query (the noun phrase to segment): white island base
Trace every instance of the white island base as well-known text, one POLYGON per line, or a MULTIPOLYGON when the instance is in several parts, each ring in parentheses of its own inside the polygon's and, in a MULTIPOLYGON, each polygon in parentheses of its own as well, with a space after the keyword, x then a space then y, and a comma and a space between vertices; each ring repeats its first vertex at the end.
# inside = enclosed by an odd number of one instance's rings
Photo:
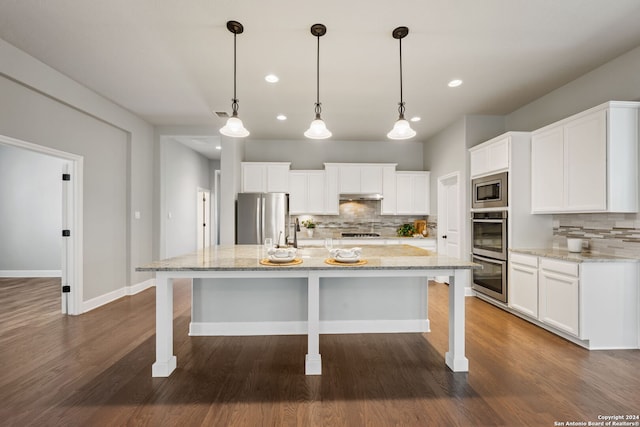
MULTIPOLYGON (((325 264, 311 253, 298 268, 262 267, 256 262, 256 267, 225 267, 218 262, 216 267, 207 262, 198 264, 199 268, 169 267, 164 260, 143 269, 156 270, 156 361, 151 369, 153 377, 167 377, 177 367, 177 360, 173 352, 173 279, 194 278, 191 335, 252 335, 307 334, 308 347, 305 359, 305 374, 319 376, 322 372, 322 361, 319 345, 319 334, 324 333, 412 332, 425 332, 429 330, 427 311, 428 277, 449 276, 449 350, 445 356, 446 365, 453 371, 466 372, 469 368, 465 352, 464 305, 465 287, 469 282, 472 263, 435 255, 425 256, 397 257, 391 264, 387 258, 375 260, 371 249, 370 263, 360 267, 333 267, 325 264), (247 290, 262 299, 266 308, 262 313, 273 313, 282 317, 273 319, 251 318, 251 313, 261 314, 260 306, 253 305, 254 310, 247 310, 247 305, 238 304, 238 298, 247 290), (285 300, 288 310, 280 310, 270 304, 279 301, 278 292, 293 294, 285 300), (225 311, 237 316, 222 322, 218 314, 225 311), (344 318, 346 313, 353 317, 364 313, 364 319, 344 318), (265 287, 262 297, 256 288, 262 283, 265 287), (380 311, 385 304, 380 304, 384 299, 387 303, 384 313, 380 311), (356 308, 350 303, 360 301, 356 308), (304 314, 305 319, 300 319, 299 314, 304 314), (348 305, 339 306, 340 301, 348 305)), ((414 247, 411 251, 429 252, 414 247)))

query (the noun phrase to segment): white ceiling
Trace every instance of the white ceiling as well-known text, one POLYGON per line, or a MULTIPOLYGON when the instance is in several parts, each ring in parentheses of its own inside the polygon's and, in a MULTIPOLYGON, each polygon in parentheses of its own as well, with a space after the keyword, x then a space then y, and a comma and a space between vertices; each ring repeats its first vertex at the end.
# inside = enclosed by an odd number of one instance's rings
POLYGON ((156 0, 0 0, 0 37, 38 59, 156 125, 177 126, 210 126, 213 132, 225 123, 212 112, 231 110, 233 37, 224 24, 231 19, 240 21, 246 29, 238 38, 238 92, 240 116, 251 133, 250 139, 300 139, 314 116, 316 40, 308 30, 313 23, 324 23, 328 32, 320 41, 320 96, 325 121, 337 140, 383 140, 396 119, 399 97, 398 42, 390 35, 395 26, 409 26, 410 33, 403 43, 404 95, 408 117, 421 116, 422 120, 413 125, 418 133, 416 140, 424 140, 464 114, 506 114, 640 44, 640 0, 408 0, 402 1, 364 0, 305 2, 298 0, 259 1, 219 0, 160 1, 156 0), (281 82, 272 85, 263 80, 267 73, 277 73, 281 82), (447 88, 447 82, 456 77, 465 81, 456 89, 447 88), (289 116, 284 122, 275 119, 279 112, 289 116))

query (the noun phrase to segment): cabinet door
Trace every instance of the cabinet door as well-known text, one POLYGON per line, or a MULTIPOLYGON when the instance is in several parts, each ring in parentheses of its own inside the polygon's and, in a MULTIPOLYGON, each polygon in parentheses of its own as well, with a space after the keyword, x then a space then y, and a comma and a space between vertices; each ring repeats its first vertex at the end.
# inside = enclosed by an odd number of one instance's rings
POLYGON ((289 165, 277 165, 267 165, 266 168, 267 181, 267 185, 266 192, 289 192, 289 165))
POLYGON ((565 198, 567 211, 605 211, 607 207, 607 175, 606 110, 601 110, 566 124, 564 130, 566 193, 565 198))
POLYGON ((470 151, 470 172, 471 178, 485 174, 488 168, 488 151, 487 147, 482 147, 470 151))
POLYGON ((576 277, 555 273, 541 268, 539 280, 539 320, 575 336, 579 336, 579 279, 576 277))
POLYGON ((340 193, 360 193, 361 179, 360 170, 359 166, 344 165, 346 166, 340 166, 339 185, 340 193))
POLYGON ((414 182, 412 176, 408 174, 398 173, 396 176, 396 213, 400 215, 409 214, 413 213, 413 193, 414 191, 413 186, 414 182))
POLYGON ((494 173, 500 171, 509 169, 509 137, 491 143, 487 147, 487 154, 488 168, 487 173, 494 173))
POLYGON ((534 318, 538 318, 538 269, 532 267, 514 263, 509 263, 509 283, 508 294, 509 305, 511 308, 534 318))
POLYGON ((242 163, 241 167, 242 177, 242 192, 267 192, 267 183, 266 166, 263 164, 242 163))
POLYGON ((325 204, 324 213, 328 215, 339 215, 339 169, 335 166, 325 166, 325 204))
POLYGON ((561 211, 564 207, 564 155, 563 132, 562 126, 558 126, 543 132, 532 136, 531 149, 531 182, 532 212, 537 213, 554 212, 561 211))
POLYGON ((290 196, 289 201, 290 214, 302 214, 307 213, 308 181, 308 176, 306 173, 297 171, 291 171, 289 177, 289 192, 290 196))
POLYGON ((325 211, 325 175, 323 171, 310 171, 307 176, 307 209, 309 214, 323 214, 325 211))
POLYGON ((381 215, 394 215, 396 212, 396 175, 395 166, 385 166, 383 169, 383 198, 381 202, 381 215))
POLYGON ((430 211, 430 174, 427 172, 417 172, 413 177, 413 214, 429 215, 430 211))
POLYGON ((383 171, 381 166, 368 166, 366 165, 361 167, 360 172, 360 191, 363 193, 372 193, 383 194, 383 171))

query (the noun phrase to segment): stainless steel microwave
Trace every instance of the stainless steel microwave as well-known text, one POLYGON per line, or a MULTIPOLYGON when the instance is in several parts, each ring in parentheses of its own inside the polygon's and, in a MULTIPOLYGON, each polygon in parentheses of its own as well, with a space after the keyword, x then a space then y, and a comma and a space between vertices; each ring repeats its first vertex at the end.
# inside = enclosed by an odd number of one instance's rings
POLYGON ((501 173, 478 178, 472 180, 472 208, 476 209, 508 207, 508 172, 501 173))

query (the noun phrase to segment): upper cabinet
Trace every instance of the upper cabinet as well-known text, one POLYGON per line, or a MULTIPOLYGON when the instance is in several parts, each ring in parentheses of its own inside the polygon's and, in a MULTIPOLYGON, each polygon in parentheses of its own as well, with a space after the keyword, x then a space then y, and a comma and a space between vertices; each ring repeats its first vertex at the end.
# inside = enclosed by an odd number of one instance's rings
POLYGON ((325 214, 325 171, 319 170, 297 170, 289 172, 290 214, 325 214))
POLYGON ((430 211, 430 172, 419 171, 411 172, 396 172, 396 209, 395 214, 400 215, 429 215, 430 211))
POLYGON ((370 194, 374 193, 383 194, 383 165, 377 164, 347 164, 339 164, 339 192, 345 194, 370 194))
POLYGON ((241 186, 242 192, 289 192, 289 176, 290 162, 241 162, 241 186))
POLYGON ((509 141, 509 137, 500 137, 469 149, 470 155, 470 172, 471 178, 474 178, 508 170, 510 156, 509 152, 510 146, 509 141))
POLYGON ((601 212, 638 212, 638 110, 640 103, 632 102, 609 102, 540 129, 532 133, 531 152, 531 193, 532 213, 601 212))

